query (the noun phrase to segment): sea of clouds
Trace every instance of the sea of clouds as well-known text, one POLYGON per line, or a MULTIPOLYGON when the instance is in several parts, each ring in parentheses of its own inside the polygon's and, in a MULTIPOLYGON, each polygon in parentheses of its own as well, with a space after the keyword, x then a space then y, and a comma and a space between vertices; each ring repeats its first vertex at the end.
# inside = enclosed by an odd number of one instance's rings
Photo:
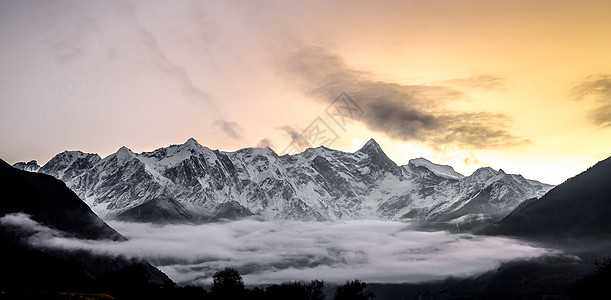
POLYGON ((22 213, 0 217, 0 224, 16 226, 34 232, 29 241, 34 246, 87 250, 97 254, 145 259, 158 267, 176 282, 186 284, 209 285, 213 273, 226 267, 233 267, 241 273, 246 284, 264 284, 295 280, 307 281, 317 279, 340 284, 347 280, 358 279, 371 283, 397 283, 439 280, 449 277, 462 277, 474 275, 495 269, 503 262, 520 259, 531 259, 548 255, 557 255, 558 251, 539 247, 514 239, 463 234, 453 234, 441 231, 433 232, 414 231, 408 224, 395 221, 368 220, 335 222, 267 221, 249 219, 194 225, 176 224, 160 225, 112 221, 108 224, 127 237, 129 241, 94 241, 69 238, 60 232, 43 226, 22 213))

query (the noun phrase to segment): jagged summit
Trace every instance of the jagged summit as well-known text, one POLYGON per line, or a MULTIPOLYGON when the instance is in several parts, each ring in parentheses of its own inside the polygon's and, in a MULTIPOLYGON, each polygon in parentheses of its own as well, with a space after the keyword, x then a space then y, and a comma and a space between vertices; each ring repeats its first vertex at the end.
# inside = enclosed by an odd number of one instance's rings
POLYGON ((200 146, 202 145, 198 143, 195 139, 191 137, 191 138, 188 139, 183 145, 191 147, 195 146, 198 147, 196 146, 200 146))
POLYGON ((182 144, 178 145, 178 149, 180 149, 176 151, 185 150, 199 152, 205 151, 206 149, 210 150, 210 149, 200 144, 194 138, 190 138, 182 144))
POLYGON ((134 157, 135 153, 125 146, 121 146, 123 147, 119 148, 115 155, 118 159, 123 160, 133 157, 134 157))
POLYGON ((38 171, 41 167, 37 162, 36 160, 32 160, 28 162, 18 162, 13 165, 13 167, 22 170, 32 172, 38 172, 38 171))
POLYGON ((123 146, 119 148, 117 152, 120 153, 131 153, 132 151, 128 148, 125 146, 123 146))
POLYGON ((357 152, 364 152, 369 153, 374 152, 378 152, 382 151, 382 149, 380 145, 375 141, 376 140, 372 138, 368 140, 357 152))
POLYGON ((368 161, 374 169, 382 170, 390 172, 398 175, 399 169, 395 162, 390 159, 385 153, 382 149, 380 145, 372 138, 361 148, 356 152, 359 153, 367 154, 368 161))

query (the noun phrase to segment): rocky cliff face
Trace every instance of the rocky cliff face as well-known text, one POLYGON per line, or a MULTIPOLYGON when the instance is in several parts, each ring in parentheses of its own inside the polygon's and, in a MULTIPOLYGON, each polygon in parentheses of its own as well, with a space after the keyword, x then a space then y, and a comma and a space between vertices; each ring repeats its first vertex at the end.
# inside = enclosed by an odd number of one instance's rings
POLYGON ((137 154, 124 147, 102 159, 96 154, 88 154, 76 151, 59 153, 38 171, 63 180, 103 218, 162 215, 167 219, 187 219, 191 221, 201 221, 228 217, 237 218, 254 214, 267 219, 321 220, 360 219, 394 219, 409 218, 420 221, 449 221, 483 217, 499 219, 506 215, 525 200, 545 194, 552 186, 485 167, 466 177, 454 171, 451 167, 434 164, 422 158, 411 160, 408 165, 399 166, 390 160, 374 140, 370 140, 358 151, 349 153, 321 147, 308 149, 300 154, 279 156, 269 148, 247 148, 232 152, 212 150, 199 144, 192 138, 184 143, 137 154))

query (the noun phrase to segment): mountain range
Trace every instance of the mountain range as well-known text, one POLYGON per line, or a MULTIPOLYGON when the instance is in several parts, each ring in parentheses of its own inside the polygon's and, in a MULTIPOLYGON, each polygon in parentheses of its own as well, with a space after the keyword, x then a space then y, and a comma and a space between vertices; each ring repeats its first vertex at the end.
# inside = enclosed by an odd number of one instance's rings
POLYGON ((35 298, 48 291, 57 291, 50 295, 63 295, 62 290, 82 292, 106 292, 131 298, 143 296, 163 298, 181 290, 160 288, 161 284, 172 284, 166 276, 145 261, 96 255, 85 251, 62 251, 57 249, 36 247, 31 244, 39 233, 33 232, 32 224, 41 226, 67 237, 88 240, 108 240, 121 241, 125 238, 109 227, 71 190, 79 187, 89 195, 88 204, 98 203, 108 217, 157 222, 161 220, 197 221, 253 215, 272 218, 306 218, 311 215, 265 214, 269 206, 311 195, 315 201, 341 203, 349 214, 342 216, 331 214, 321 219, 366 218, 405 218, 404 208, 420 207, 421 220, 453 223, 484 215, 499 221, 478 233, 526 238, 539 242, 553 241, 566 254, 533 260, 504 263, 497 269, 473 278, 450 280, 436 283, 372 286, 383 299, 409 295, 422 299, 457 298, 517 298, 546 296, 563 300, 577 278, 591 270, 589 262, 608 253, 611 230, 611 156, 558 186, 553 187, 488 168, 479 169, 470 176, 463 176, 448 166, 437 165, 421 158, 412 160, 405 166, 395 165, 372 139, 354 154, 318 147, 299 154, 278 156, 270 149, 247 148, 233 152, 212 151, 191 139, 185 143, 138 154, 123 148, 105 158, 76 151, 67 151, 59 154, 42 167, 35 162, 15 164, 13 168, 0 160, 0 186, 4 196, 0 206, 0 239, 3 251, 3 269, 0 292, 17 292, 18 297, 38 290, 35 298), (252 209, 238 198, 211 198, 252 192, 257 185, 268 201, 261 211, 252 209), (349 210, 349 198, 356 207, 369 196, 381 199, 371 214, 358 214, 359 209, 349 210), (398 214, 385 215, 384 205, 401 192, 408 196, 405 206, 398 205, 398 214), (271 184, 271 178, 295 187, 286 194, 262 183, 271 184), (200 206, 183 196, 195 191, 193 195, 207 196, 200 206), (494 214, 494 208, 508 208, 517 202, 513 211, 494 214), (436 210, 422 204, 435 201, 445 208, 436 210), (124 202, 107 201, 113 195, 121 196, 124 202), (28 223, 14 221, 28 215, 28 223), (541 198, 536 193, 548 189, 541 198), (45 174, 52 174, 66 183, 45 174), (304 189, 311 186, 309 195, 304 189), (183 194, 175 193, 184 188, 183 194))
POLYGON ((63 151, 41 167, 34 161, 26 163, 15 163, 14 168, 47 174, 63 181, 102 218, 152 222, 184 221, 197 222, 228 218, 237 218, 254 215, 266 219, 316 220, 375 219, 410 219, 418 223, 435 222, 462 223, 483 220, 499 221, 527 199, 542 197, 553 186, 487 167, 478 169, 471 176, 463 176, 449 166, 435 164, 423 158, 411 159, 407 165, 398 165, 388 158, 377 142, 371 138, 359 151, 350 153, 319 146, 294 155, 279 155, 269 148, 246 148, 231 152, 212 150, 191 139, 180 145, 172 145, 149 152, 135 153, 125 147, 104 158, 94 154, 77 151, 63 151))

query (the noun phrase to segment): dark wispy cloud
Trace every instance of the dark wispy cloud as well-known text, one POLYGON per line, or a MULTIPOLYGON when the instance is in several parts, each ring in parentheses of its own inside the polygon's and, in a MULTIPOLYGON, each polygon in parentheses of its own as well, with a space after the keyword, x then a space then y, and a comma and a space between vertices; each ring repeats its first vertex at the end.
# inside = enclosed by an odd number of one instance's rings
POLYGON ((484 75, 433 84, 424 84, 406 85, 376 80, 372 73, 349 68, 341 58, 317 47, 307 47, 291 52, 280 61, 281 69, 284 74, 289 74, 288 80, 296 81, 309 94, 322 101, 331 101, 342 92, 346 92, 362 109, 364 113, 360 120, 371 130, 385 134, 392 138, 400 140, 425 142, 434 145, 454 145, 470 148, 496 148, 516 145, 527 141, 510 133, 511 117, 507 115, 487 112, 474 112, 468 113, 450 110, 447 102, 466 100, 467 96, 454 86, 463 86, 490 89, 500 86, 504 79, 491 75, 484 75))
POLYGON ((573 88, 572 93, 575 99, 592 102, 597 106, 589 112, 588 117, 593 123, 604 127, 611 127, 611 76, 607 74, 597 74, 588 76, 584 81, 573 88))
POLYGON ((138 42, 148 50, 148 54, 156 61, 156 67, 163 72, 178 82, 182 85, 182 92, 188 97, 192 97, 196 100, 202 101, 207 104, 211 105, 214 110, 218 113, 219 111, 211 95, 203 89, 194 84, 194 82, 191 77, 187 72, 185 66, 172 62, 163 51, 156 36, 138 24, 134 17, 132 17, 137 34, 135 37, 138 42))
POLYGON ((133 21, 138 32, 137 39, 148 51, 156 63, 157 68, 176 81, 182 86, 182 93, 188 98, 206 105, 217 115, 217 119, 213 124, 229 137, 235 139, 242 139, 242 128, 235 122, 230 121, 225 118, 213 98, 208 92, 196 85, 191 77, 187 72, 185 66, 172 62, 164 52, 161 47, 159 42, 155 35, 138 24, 134 17, 133 21))
POLYGON ((289 280, 309 280, 318 278, 329 282, 340 283, 356 278, 369 282, 381 282, 392 283, 437 280, 452 276, 458 277, 474 275, 494 269, 503 262, 518 259, 527 259, 559 253, 553 250, 535 247, 519 241, 505 238, 476 236, 465 234, 456 235, 445 232, 422 232, 410 230, 408 224, 392 221, 352 221, 337 223, 282 221, 271 222, 248 219, 236 221, 195 225, 168 225, 160 226, 142 223, 110 222, 111 226, 128 238, 128 241, 96 241, 68 238, 29 219, 27 215, 18 214, 0 217, 0 226, 18 226, 23 229, 43 233, 32 235, 29 241, 32 245, 46 248, 79 249, 102 255, 147 259, 178 283, 210 284, 213 273, 227 266, 231 266, 239 270, 247 284, 277 283, 289 280))
POLYGON ((273 144, 271 140, 272 139, 267 138, 263 138, 257 143, 255 147, 259 148, 263 148, 268 147, 273 148, 274 145, 273 144))
POLYGON ((242 128, 235 122, 224 120, 221 119, 214 122, 213 125, 218 128, 225 134, 230 137, 236 139, 240 139, 242 138, 241 131, 242 133, 242 128))
POLYGON ((302 132, 298 130, 291 126, 286 125, 288 126, 282 126, 278 128, 276 128, 284 132, 291 137, 291 144, 295 145, 299 148, 303 149, 306 148, 311 147, 311 145, 307 138, 303 134, 302 136, 302 132))

